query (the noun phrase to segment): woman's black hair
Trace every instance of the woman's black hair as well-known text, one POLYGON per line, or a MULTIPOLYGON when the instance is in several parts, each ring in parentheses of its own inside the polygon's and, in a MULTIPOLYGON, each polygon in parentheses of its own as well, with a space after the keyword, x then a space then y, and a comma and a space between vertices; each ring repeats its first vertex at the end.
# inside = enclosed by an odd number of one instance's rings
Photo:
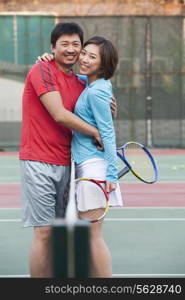
POLYGON ((100 48, 101 65, 99 75, 100 79, 101 78, 109 79, 110 78, 113 76, 117 66, 118 62, 118 54, 117 50, 110 40, 105 39, 104 37, 99 36, 95 36, 91 38, 84 43, 84 47, 90 44, 94 44, 99 46, 100 48))

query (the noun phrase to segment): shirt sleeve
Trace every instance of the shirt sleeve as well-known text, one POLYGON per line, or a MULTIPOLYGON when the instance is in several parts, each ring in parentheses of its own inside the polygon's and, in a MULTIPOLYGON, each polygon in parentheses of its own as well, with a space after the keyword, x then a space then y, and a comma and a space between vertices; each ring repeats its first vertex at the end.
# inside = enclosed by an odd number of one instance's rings
POLYGON ((86 85, 88 83, 88 79, 86 75, 84 75, 76 74, 78 78, 85 82, 86 85))
POLYGON ((59 91, 59 89, 54 72, 52 71, 51 66, 48 62, 38 62, 34 67, 31 73, 30 74, 30 80, 33 87, 36 93, 39 97, 43 94, 53 91, 59 91))
POLYGON ((89 92, 89 94, 88 98, 97 126, 98 129, 102 139, 104 147, 104 157, 106 161, 107 159, 108 164, 106 178, 106 180, 112 182, 116 182, 118 178, 117 173, 118 175, 117 160, 116 145, 114 125, 113 123, 110 105, 111 99, 112 94, 106 91, 107 90, 98 89, 94 90, 93 88, 93 90, 89 92))

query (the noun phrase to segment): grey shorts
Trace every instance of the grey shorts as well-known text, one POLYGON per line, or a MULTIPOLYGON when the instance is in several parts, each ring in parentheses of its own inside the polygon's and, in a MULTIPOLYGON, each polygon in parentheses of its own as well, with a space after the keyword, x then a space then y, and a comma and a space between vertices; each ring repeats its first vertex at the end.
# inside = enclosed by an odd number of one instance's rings
POLYGON ((70 173, 70 166, 66 166, 56 165, 34 161, 26 160, 20 160, 21 182, 21 190, 23 214, 23 219, 22 217, 24 227, 33 226, 46 226, 51 225, 55 218, 64 218, 68 200, 69 193, 70 173))

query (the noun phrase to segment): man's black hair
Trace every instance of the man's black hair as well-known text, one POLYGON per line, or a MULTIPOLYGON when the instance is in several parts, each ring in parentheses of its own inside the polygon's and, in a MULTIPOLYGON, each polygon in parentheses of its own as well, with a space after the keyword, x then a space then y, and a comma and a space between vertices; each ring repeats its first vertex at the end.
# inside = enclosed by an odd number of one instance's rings
POLYGON ((67 34, 68 35, 77 34, 79 36, 82 46, 83 44, 83 42, 84 36, 82 28, 77 23, 73 22, 59 22, 54 28, 51 33, 51 42, 52 46, 54 46, 56 45, 56 41, 60 38, 60 36, 67 34))

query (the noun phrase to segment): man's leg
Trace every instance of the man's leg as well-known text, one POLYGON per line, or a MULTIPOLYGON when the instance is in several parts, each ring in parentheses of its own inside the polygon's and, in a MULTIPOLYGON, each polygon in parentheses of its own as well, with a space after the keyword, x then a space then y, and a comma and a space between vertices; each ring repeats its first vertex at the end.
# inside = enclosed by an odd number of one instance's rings
POLYGON ((31 277, 52 277, 52 267, 51 262, 52 257, 51 248, 51 227, 49 226, 45 226, 41 227, 34 227, 34 234, 31 251, 30 256, 30 271, 31 277))
POLYGON ((52 221, 55 216, 55 196, 56 192, 55 187, 54 180, 52 180, 52 173, 49 177, 49 172, 52 167, 49 164, 32 161, 21 161, 21 177, 22 199, 22 218, 24 227, 30 227, 30 226, 34 228, 32 246, 30 252, 30 272, 31 277, 51 277, 51 244, 50 246, 51 228, 52 221))
POLYGON ((64 216, 66 205, 66 192, 70 176, 70 166, 61 166, 31 161, 21 161, 21 177, 22 195, 23 221, 24 227, 34 227, 34 231, 32 247, 30 253, 30 265, 31 277, 52 277, 51 261, 52 257, 51 248, 51 225, 56 217, 60 217, 64 216))

